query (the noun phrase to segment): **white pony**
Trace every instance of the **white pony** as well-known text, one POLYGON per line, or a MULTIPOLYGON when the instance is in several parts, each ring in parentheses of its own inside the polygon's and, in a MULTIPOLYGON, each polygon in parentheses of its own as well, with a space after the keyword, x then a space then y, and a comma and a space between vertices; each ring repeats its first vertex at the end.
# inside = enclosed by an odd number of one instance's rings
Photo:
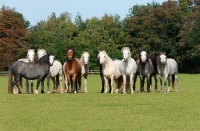
POLYGON ((80 59, 80 62, 82 66, 82 70, 81 73, 84 78, 84 87, 85 93, 89 92, 87 90, 87 79, 89 70, 88 65, 89 59, 90 57, 89 52, 85 51, 84 52, 83 51, 80 59))
MULTIPOLYGON (((105 51, 104 49, 103 51, 99 51, 98 57, 99 59, 99 61, 102 66, 104 79, 105 81, 105 89, 104 93, 107 93, 108 84, 108 80, 111 79, 111 93, 113 93, 113 81, 120 77, 121 75, 121 71, 120 73, 119 67, 121 63, 121 61, 120 60, 116 60, 114 61, 109 57, 105 51)), ((118 85, 117 82, 116 85, 118 85)))
MULTIPOLYGON (((32 62, 34 62, 35 52, 35 50, 33 49, 28 49, 27 56, 27 58, 22 58, 17 61, 22 61, 27 63, 32 62)), ((29 83, 27 79, 26 82, 26 93, 29 93, 29 83)), ((33 82, 31 79, 31 93, 33 93, 33 82)), ((20 77, 20 85, 19 83, 21 90, 22 88, 22 77, 20 77)), ((13 88, 13 92, 16 93, 18 93, 18 89, 16 92, 13 88)))
MULTIPOLYGON (((89 52, 85 51, 83 51, 80 59, 76 58, 79 63, 80 63, 82 67, 81 74, 84 78, 84 90, 86 94, 88 92, 87 87, 87 79, 89 70, 88 65, 89 59, 90 57, 89 52)), ((65 77, 65 87, 67 84, 67 77, 65 77)), ((63 65, 63 69, 65 69, 66 61, 63 65)), ((65 75, 65 70, 63 70, 64 72, 65 75)))
MULTIPOLYGON (((133 78, 137 70, 137 66, 135 61, 132 57, 131 59, 131 53, 129 47, 123 47, 121 51, 123 54, 123 58, 119 68, 121 73, 123 77, 124 88, 123 89, 123 93, 127 93, 126 89, 127 83, 125 82, 127 82, 126 78, 130 78, 129 82, 130 82, 131 95, 132 94, 134 93, 132 86, 133 88, 133 78)), ((117 89, 116 92, 118 91, 117 89)))
POLYGON ((164 76, 164 92, 166 92, 166 88, 167 80, 168 78, 168 88, 167 92, 171 91, 170 90, 170 77, 168 76, 172 76, 172 88, 174 88, 174 84, 176 84, 176 90, 178 93, 178 66, 177 62, 173 59, 171 58, 167 58, 165 53, 160 53, 160 55, 157 61, 157 67, 160 80, 161 88, 161 93, 162 91, 162 76, 164 76))
MULTIPOLYGON (((53 83, 53 92, 57 92, 59 85, 61 88, 61 93, 63 93, 62 86, 62 65, 59 61, 55 60, 54 60, 54 56, 52 56, 49 58, 55 61, 53 61, 53 65, 51 67, 50 65, 49 74, 47 78, 47 83, 48 89, 47 93, 50 93, 50 87, 49 89, 50 83, 50 78, 52 79, 53 83)), ((38 54, 38 61, 42 56, 46 55, 46 51, 43 49, 38 49, 37 56, 38 54)))
POLYGON ((45 50, 46 49, 39 49, 38 48, 37 53, 38 60, 42 57, 47 54, 45 50))

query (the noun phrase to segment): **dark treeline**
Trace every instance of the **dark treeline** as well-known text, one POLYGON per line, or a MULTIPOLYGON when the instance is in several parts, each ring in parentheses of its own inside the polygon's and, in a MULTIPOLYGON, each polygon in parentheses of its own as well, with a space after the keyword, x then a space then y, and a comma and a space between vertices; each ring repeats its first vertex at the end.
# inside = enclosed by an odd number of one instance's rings
POLYGON ((30 26, 29 21, 24 18, 23 15, 7 6, 3 6, 0 9, 0 58, 1 56, 0 70, 7 70, 9 63, 18 59, 26 56, 28 48, 35 48, 33 49, 43 48, 48 52, 55 53, 56 59, 64 63, 66 60, 66 48, 74 45, 76 58, 80 58, 82 51, 89 51, 91 56, 89 65, 90 69, 97 69, 96 62, 96 53, 100 50, 106 50, 110 57, 121 59, 122 55, 120 51, 123 46, 129 46, 131 49, 133 59, 138 59, 138 52, 142 49, 146 49, 151 54, 158 52, 165 51, 168 57, 174 58, 178 62, 179 70, 183 72, 190 68, 199 68, 200 62, 200 12, 199 14, 200 6, 200 0, 183 0, 173 1, 169 0, 161 4, 156 2, 149 3, 146 5, 135 5, 129 9, 129 13, 125 19, 121 20, 119 15, 114 16, 106 14, 101 18, 94 17, 83 20, 80 14, 76 15, 75 21, 72 21, 70 13, 66 12, 61 14, 58 17, 54 12, 49 16, 47 20, 39 21, 36 25, 30 26))

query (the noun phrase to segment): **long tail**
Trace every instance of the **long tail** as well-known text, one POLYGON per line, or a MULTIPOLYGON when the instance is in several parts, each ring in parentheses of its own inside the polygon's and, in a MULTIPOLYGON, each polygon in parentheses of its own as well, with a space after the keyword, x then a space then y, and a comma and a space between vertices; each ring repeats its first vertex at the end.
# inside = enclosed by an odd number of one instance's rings
POLYGON ((13 86, 12 79, 13 75, 11 71, 12 65, 12 63, 9 67, 8 74, 8 92, 9 94, 13 94, 13 86))
POLYGON ((172 75, 172 89, 174 89, 175 85, 175 75, 172 75))

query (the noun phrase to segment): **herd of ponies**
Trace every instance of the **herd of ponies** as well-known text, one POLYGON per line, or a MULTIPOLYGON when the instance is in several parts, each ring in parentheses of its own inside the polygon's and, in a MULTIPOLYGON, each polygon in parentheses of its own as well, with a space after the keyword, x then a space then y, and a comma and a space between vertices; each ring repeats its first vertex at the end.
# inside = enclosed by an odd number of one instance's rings
MULTIPOLYGON (((87 85, 87 81, 89 70, 88 66, 90 55, 88 51, 83 51, 80 59, 75 57, 75 52, 73 47, 71 47, 66 50, 67 61, 62 65, 59 61, 55 60, 54 55, 45 53, 47 52, 43 49, 37 49, 37 61, 35 61, 35 49, 28 49, 27 58, 22 58, 17 61, 13 62, 9 65, 8 78, 8 93, 13 94, 21 94, 23 89, 22 84, 22 77, 26 80, 25 85, 26 85, 26 89, 25 93, 33 93, 38 94, 38 89, 41 84, 41 93, 45 93, 44 88, 44 81, 47 77, 47 93, 50 93, 50 78, 53 82, 53 89, 52 93, 56 93, 60 91, 60 93, 69 93, 71 90, 71 93, 81 93, 81 78, 84 77, 84 92, 87 93, 88 92, 87 85), (35 92, 33 89, 33 80, 37 80, 35 92), (64 75, 64 88, 62 82, 62 75, 64 75), (29 81, 30 83, 30 90, 29 87, 29 81)), ((165 52, 155 53, 149 57, 148 53, 144 50, 140 51, 138 60, 134 60, 131 56, 130 47, 122 47, 121 52, 123 57, 122 60, 114 59, 109 57, 105 50, 97 52, 96 57, 96 65, 99 66, 100 72, 100 76, 102 84, 101 91, 103 93, 111 93, 115 92, 116 93, 121 92, 125 94, 130 91, 132 95, 136 89, 137 75, 140 79, 140 87, 139 92, 144 92, 145 77, 147 84, 146 91, 151 93, 152 89, 152 76, 155 81, 155 90, 157 90, 157 79, 156 75, 159 76, 161 88, 161 92, 170 92, 170 83, 172 80, 172 89, 176 86, 176 90, 178 93, 178 67, 177 62, 173 59, 167 57, 165 52), (114 92, 114 83, 116 83, 116 88, 114 92), (168 90, 166 87, 168 82, 168 90), (162 87, 164 82, 164 88, 162 87)))

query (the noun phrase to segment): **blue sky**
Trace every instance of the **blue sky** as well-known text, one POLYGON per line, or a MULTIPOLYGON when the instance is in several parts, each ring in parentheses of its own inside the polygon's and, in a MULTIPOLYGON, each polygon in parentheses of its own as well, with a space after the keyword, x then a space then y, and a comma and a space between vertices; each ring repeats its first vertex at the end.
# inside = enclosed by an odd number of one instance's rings
MULTIPOLYGON (((113 15, 117 14, 120 15, 121 19, 125 18, 126 14, 129 14, 128 9, 137 4, 140 5, 145 5, 148 3, 152 3, 153 0, 5 0, 0 0, 0 7, 3 5, 8 6, 12 8, 15 8, 17 12, 19 12, 32 24, 30 25, 34 25, 41 20, 47 20, 48 16, 50 16, 54 11, 58 17, 61 13, 66 12, 70 13, 73 21, 74 21, 75 17, 78 13, 82 16, 83 20, 94 17, 95 16, 99 18, 100 18, 106 14, 104 13, 113 15)), ((161 4, 165 1, 168 1, 166 0, 154 0, 155 1, 161 4)))

